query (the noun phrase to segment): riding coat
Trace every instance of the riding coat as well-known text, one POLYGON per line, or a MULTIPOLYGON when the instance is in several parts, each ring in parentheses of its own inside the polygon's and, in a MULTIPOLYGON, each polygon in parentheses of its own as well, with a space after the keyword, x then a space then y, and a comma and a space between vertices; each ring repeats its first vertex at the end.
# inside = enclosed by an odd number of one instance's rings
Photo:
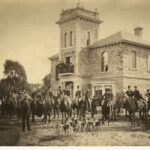
POLYGON ((133 94, 132 90, 127 90, 126 93, 128 96, 128 97, 132 97, 133 95, 133 94))
POLYGON ((112 100, 113 96, 111 93, 106 93, 103 95, 103 99, 106 101, 108 101, 112 100))
POLYGON ((139 100, 141 97, 140 92, 138 90, 134 90, 136 91, 133 91, 133 95, 134 99, 139 100))
POLYGON ((77 90, 76 93, 76 95, 75 96, 79 98, 81 98, 81 90, 77 90))

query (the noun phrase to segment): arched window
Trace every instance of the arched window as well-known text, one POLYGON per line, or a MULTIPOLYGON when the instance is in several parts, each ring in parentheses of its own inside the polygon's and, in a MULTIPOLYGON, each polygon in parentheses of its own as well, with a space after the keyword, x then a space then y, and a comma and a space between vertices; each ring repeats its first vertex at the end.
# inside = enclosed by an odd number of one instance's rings
POLYGON ((72 39, 73 41, 73 34, 71 30, 70 35, 70 46, 74 45, 73 44, 72 39))
POLYGON ((91 45, 90 44, 90 32, 87 32, 87 46, 91 45))
POLYGON ((67 33, 65 33, 64 36, 64 47, 67 47, 67 33))
POLYGON ((102 55, 102 66, 101 71, 104 72, 108 71, 108 52, 103 52, 102 55))

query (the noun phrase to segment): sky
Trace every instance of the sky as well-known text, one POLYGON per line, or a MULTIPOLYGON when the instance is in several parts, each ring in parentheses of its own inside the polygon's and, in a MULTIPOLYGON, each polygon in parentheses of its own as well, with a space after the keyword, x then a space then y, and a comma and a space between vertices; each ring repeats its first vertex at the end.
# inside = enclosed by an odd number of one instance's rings
POLYGON ((0 0, 0 78, 4 77, 3 76, 4 64, 6 59, 10 59, 15 61, 19 61, 24 67, 28 78, 28 82, 33 83, 41 83, 44 76, 50 73, 50 66, 51 68, 50 60, 47 58, 59 52, 59 28, 56 23, 59 19, 59 15, 61 12, 63 10, 76 7, 78 2, 80 1, 80 5, 84 7, 85 9, 94 10, 97 8, 99 13, 99 18, 104 21, 100 26, 99 36, 99 40, 106 37, 119 31, 125 31, 133 34, 133 29, 138 26, 143 27, 143 39, 150 41, 150 0, 0 0))

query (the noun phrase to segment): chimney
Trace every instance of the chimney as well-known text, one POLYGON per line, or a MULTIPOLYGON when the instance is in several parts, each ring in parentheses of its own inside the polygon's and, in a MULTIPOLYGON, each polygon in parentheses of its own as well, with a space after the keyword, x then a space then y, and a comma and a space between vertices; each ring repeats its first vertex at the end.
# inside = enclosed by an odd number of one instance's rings
POLYGON ((143 29, 142 27, 138 27, 134 28, 134 34, 139 37, 142 37, 142 33, 143 29))

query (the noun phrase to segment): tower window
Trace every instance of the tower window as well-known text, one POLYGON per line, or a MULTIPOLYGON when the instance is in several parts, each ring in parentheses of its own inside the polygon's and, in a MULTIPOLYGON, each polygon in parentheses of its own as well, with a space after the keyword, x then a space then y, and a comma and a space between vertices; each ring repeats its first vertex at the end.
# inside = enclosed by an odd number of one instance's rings
POLYGON ((64 36, 64 47, 67 47, 67 33, 65 33, 64 36))
POLYGON ((73 44, 72 39, 73 41, 73 34, 71 30, 70 35, 70 46, 74 45, 73 44))
POLYGON ((132 51, 130 57, 130 67, 132 68, 136 68, 136 52, 132 51))
POLYGON ((71 58, 70 57, 66 57, 66 63, 69 64, 70 64, 71 60, 71 58))
POLYGON ((108 53, 107 52, 103 52, 102 55, 102 66, 101 71, 104 72, 108 71, 108 53))
POLYGON ((90 44, 90 32, 87 32, 87 46, 91 45, 90 44))

